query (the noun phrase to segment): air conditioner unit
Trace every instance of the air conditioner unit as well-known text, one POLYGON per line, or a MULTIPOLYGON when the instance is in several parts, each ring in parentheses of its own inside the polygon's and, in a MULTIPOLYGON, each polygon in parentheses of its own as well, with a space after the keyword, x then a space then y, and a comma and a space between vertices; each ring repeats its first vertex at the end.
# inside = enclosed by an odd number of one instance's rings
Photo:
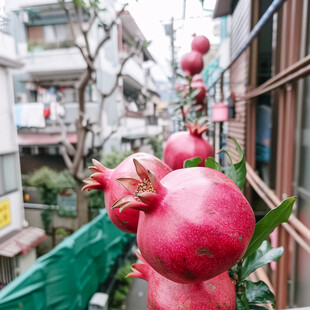
POLYGON ((108 301, 109 295, 104 293, 95 293, 92 297, 90 301, 89 300, 88 310, 108 310, 108 301))

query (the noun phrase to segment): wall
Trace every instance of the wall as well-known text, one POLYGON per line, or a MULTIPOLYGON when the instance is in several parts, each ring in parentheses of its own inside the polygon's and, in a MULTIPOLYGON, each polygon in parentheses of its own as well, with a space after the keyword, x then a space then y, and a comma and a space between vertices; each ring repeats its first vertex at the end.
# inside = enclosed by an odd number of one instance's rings
MULTIPOLYGON (((13 113, 13 99, 12 78, 8 69, 8 68, 0 66, 0 92, 1 96, 0 107, 0 155, 12 153, 16 153, 15 161, 17 184, 18 189, 4 195, 0 197, 0 202, 8 200, 10 203, 11 223, 0 229, 0 238, 3 237, 13 231, 21 229, 23 225, 23 219, 24 217, 22 201, 21 183, 20 174, 20 165, 18 155, 17 135, 13 113)), ((8 57, 8 63, 15 60, 8 57)), ((11 48, 9 44, 8 49, 11 48)))
MULTIPOLYGON (((251 1, 247 0, 240 0, 235 10, 231 19, 231 59, 233 59, 242 45, 247 39, 250 32, 251 20, 251 1)), ((230 70, 231 92, 234 92, 238 96, 243 96, 247 90, 249 69, 249 49, 247 49, 232 66, 230 70)), ((246 137, 246 101, 238 101, 235 107, 236 111, 236 115, 235 119, 229 121, 228 128, 228 134, 236 138, 243 149, 245 149, 246 137)), ((235 147, 232 141, 228 140, 227 144, 228 146, 228 150, 236 160, 238 156, 236 152, 235 147)))

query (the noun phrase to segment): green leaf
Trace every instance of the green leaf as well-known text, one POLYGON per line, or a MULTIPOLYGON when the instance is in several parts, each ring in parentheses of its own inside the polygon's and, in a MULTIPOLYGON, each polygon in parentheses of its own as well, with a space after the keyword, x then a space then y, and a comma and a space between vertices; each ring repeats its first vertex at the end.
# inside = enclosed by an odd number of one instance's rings
POLYGON ((148 47, 151 45, 152 41, 150 39, 149 41, 145 41, 143 44, 143 47, 147 48, 148 47))
POLYGON ((73 2, 74 6, 78 7, 82 7, 82 8, 86 7, 86 5, 84 1, 85 0, 73 0, 73 2))
POLYGON ((245 293, 241 293, 240 296, 237 291, 236 296, 236 310, 250 310, 249 304, 246 296, 245 293))
POLYGON ((256 251, 260 246, 264 240, 266 240, 276 227, 285 222, 287 222, 291 214, 296 197, 290 197, 282 202, 279 206, 274 209, 270 211, 256 224, 254 233, 248 248, 243 258, 243 259, 247 257, 256 251))
POLYGON ((183 75, 179 73, 176 73, 176 76, 183 79, 185 79, 187 78, 183 75))
POLYGON ((189 94, 189 98, 192 100, 194 100, 196 96, 200 93, 201 89, 200 88, 198 89, 193 89, 191 93, 189 94))
POLYGON ((276 248, 272 248, 270 244, 266 241, 263 241, 263 242, 257 251, 256 251, 247 257, 243 265, 241 270, 242 280, 246 278, 253 272, 264 265, 273 261, 278 261, 278 259, 282 256, 284 251, 282 247, 276 248))
POLYGON ((215 159, 211 157, 210 157, 206 159, 205 162, 205 167, 213 169, 221 172, 221 167, 219 163, 215 161, 215 159))
POLYGON ((234 166, 237 176, 237 186, 241 189, 242 189, 245 183, 246 179, 246 163, 243 152, 242 148, 241 148, 236 139, 230 136, 228 138, 232 140, 235 143, 236 149, 241 159, 238 163, 234 164, 234 166))
POLYGON ((200 157, 196 157, 196 158, 189 159, 185 161, 184 162, 184 168, 195 167, 197 167, 200 162, 202 162, 201 158, 200 157))
POLYGON ((237 186, 241 189, 242 189, 245 183, 246 177, 246 163, 242 149, 235 138, 234 138, 230 136, 228 138, 233 141, 236 147, 236 149, 241 159, 238 163, 233 164, 232 161, 230 154, 227 151, 223 150, 219 151, 224 153, 229 157, 231 166, 229 171, 228 172, 228 177, 232 179, 237 186))
POLYGON ((245 293, 252 310, 252 305, 261 304, 272 304, 273 307, 275 307, 275 298, 273 294, 270 290, 267 284, 262 281, 254 282, 248 281, 244 281, 245 287, 245 293))
POLYGON ((234 165, 232 161, 232 159, 229 153, 225 150, 220 150, 219 153, 224 153, 228 156, 230 163, 230 165, 227 175, 238 187, 238 178, 234 165))

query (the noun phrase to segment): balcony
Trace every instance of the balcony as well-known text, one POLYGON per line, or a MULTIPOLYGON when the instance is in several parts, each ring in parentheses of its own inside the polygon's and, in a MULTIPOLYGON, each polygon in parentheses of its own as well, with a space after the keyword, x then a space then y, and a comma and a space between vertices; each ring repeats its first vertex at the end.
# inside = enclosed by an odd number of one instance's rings
POLYGON ((31 52, 29 52, 27 56, 23 58, 25 65, 25 71, 30 74, 33 78, 42 79, 46 79, 59 78, 60 74, 62 79, 78 77, 82 71, 86 68, 85 62, 79 51, 75 48, 59 48, 61 49, 42 50, 38 50, 31 52))
POLYGON ((2 17, 0 17, 0 47, 6 47, 4 48, 0 48, 0 65, 7 67, 16 68, 22 67, 22 63, 18 61, 16 55, 14 39, 9 35, 5 32, 7 20, 2 17))

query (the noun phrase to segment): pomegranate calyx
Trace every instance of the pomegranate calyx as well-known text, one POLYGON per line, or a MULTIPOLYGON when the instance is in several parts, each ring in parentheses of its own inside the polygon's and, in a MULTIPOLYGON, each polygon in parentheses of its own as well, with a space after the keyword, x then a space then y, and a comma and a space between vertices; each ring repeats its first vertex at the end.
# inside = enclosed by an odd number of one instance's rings
POLYGON ((150 181, 156 193, 161 192, 163 188, 164 188, 159 179, 157 175, 151 171, 149 170, 147 170, 148 174, 148 178, 150 181))
POLYGON ((142 192, 144 193, 139 193, 136 195, 138 199, 142 202, 146 204, 150 204, 158 195, 156 193, 148 192, 142 192))
POLYGON ((83 182, 86 183, 87 183, 82 189, 82 191, 86 191, 86 190, 88 191, 96 189, 99 190, 102 188, 102 185, 98 182, 90 177, 91 178, 84 179, 83 182))
POLYGON ((126 196, 125 196, 116 201, 111 207, 111 209, 119 208, 119 211, 120 213, 130 208, 137 209, 135 210, 140 210, 146 212, 148 208, 149 207, 145 204, 141 202, 137 201, 133 195, 128 195, 126 196))
POLYGON ((148 174, 147 170, 138 160, 134 158, 133 160, 136 170, 136 171, 139 176, 141 180, 146 179, 148 179, 148 174))
POLYGON ((144 280, 149 281, 151 274, 152 270, 150 266, 148 265, 143 257, 140 252, 135 252, 135 254, 142 263, 136 263, 131 266, 131 269, 134 271, 130 273, 125 277, 139 278, 144 280))
POLYGON ((131 178, 118 178, 116 181, 119 183, 127 190, 132 194, 135 194, 135 192, 138 186, 141 181, 131 178))
POLYGON ((201 137, 204 132, 208 131, 208 124, 199 125, 197 120, 196 119, 195 123, 188 122, 187 127, 192 135, 196 136, 201 137))
POLYGON ((89 167, 89 169, 93 172, 104 172, 109 169, 107 168, 100 163, 100 162, 95 159, 92 159, 92 162, 94 166, 89 167))

